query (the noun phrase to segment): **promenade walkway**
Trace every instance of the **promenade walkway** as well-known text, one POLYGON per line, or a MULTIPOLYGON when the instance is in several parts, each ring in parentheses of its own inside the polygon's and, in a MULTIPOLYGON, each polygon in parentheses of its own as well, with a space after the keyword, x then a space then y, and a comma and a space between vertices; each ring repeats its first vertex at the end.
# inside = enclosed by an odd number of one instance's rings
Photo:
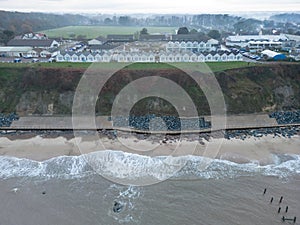
MULTIPOLYGON (((81 118, 80 125, 73 126, 72 117, 56 116, 31 116, 29 117, 21 117, 18 121, 14 121, 10 128, 0 128, 0 130, 74 130, 72 129, 81 130, 90 130, 99 129, 116 130, 128 132, 147 133, 147 131, 135 130, 135 129, 120 127, 114 127, 112 122, 109 120, 107 116, 100 116, 95 118, 95 125, 91 124, 83 118, 81 118)), ((283 127, 289 125, 279 125, 274 118, 269 118, 268 114, 248 114, 246 115, 231 115, 226 117, 226 123, 225 130, 253 129, 262 128, 283 127)), ((192 130, 172 131, 151 131, 151 133, 166 133, 170 134, 187 133, 197 133, 224 130, 224 126, 218 125, 219 124, 214 125, 214 122, 222 121, 222 117, 215 117, 214 121, 210 116, 205 116, 205 120, 213 122, 213 125, 211 129, 192 130)), ((295 125, 300 125, 300 124, 292 124, 295 125)))

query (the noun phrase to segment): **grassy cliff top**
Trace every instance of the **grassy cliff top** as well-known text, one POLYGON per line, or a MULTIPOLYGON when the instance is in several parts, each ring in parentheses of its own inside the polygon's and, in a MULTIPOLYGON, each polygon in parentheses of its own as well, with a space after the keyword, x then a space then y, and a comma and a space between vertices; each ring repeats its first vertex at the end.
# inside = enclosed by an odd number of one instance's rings
MULTIPOLYGON (((41 62, 39 63, 0 63, 0 69, 7 68, 71 68, 86 69, 90 67, 93 63, 82 62, 78 62, 74 63, 70 62, 66 62, 46 63, 41 62)), ((248 64, 247 62, 207 62, 206 65, 214 72, 224 71, 224 70, 240 68, 258 66, 265 66, 269 64, 252 63, 248 64)), ((173 66, 179 66, 177 67, 192 65, 203 64, 205 63, 174 63, 170 64, 166 63, 133 63, 126 67, 132 69, 169 69, 173 66)), ((95 63, 104 68, 113 68, 117 64, 121 64, 127 65, 127 63, 117 63, 111 62, 113 63, 95 63)))

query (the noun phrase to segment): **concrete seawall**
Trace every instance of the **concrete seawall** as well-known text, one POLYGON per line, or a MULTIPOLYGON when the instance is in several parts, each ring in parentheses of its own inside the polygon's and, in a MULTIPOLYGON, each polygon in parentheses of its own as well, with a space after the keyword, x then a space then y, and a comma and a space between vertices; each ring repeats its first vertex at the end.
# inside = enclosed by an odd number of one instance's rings
MULTIPOLYGON (((150 132, 128 128, 120 127, 114 127, 112 122, 108 120, 108 116, 100 116, 95 118, 95 124, 89 125, 89 123, 85 121, 85 117, 80 121, 80 125, 73 126, 72 117, 56 116, 32 116, 28 117, 21 117, 18 121, 14 121, 11 126, 6 128, 4 127, 0 128, 0 130, 74 130, 93 130, 97 129, 100 130, 104 129, 111 130, 116 130, 128 132, 146 133, 150 133, 150 132)), ((228 130, 251 129, 265 128, 280 127, 285 127, 290 125, 294 125, 299 126, 300 124, 295 124, 279 125, 274 118, 269 118, 268 114, 249 114, 247 115, 231 115, 226 117, 226 124, 225 128, 220 126, 214 126, 210 129, 193 130, 171 131, 151 131, 151 133, 158 133, 176 134, 185 133, 201 133, 222 130, 228 130)), ((205 116, 205 120, 211 121, 212 118, 209 116, 205 116)), ((217 118, 216 121, 217 121, 222 118, 217 118)))

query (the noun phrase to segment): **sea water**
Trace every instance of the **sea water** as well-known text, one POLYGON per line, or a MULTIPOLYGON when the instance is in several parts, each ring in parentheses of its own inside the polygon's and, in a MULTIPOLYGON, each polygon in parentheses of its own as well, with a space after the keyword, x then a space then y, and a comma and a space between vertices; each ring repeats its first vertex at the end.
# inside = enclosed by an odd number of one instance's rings
POLYGON ((78 156, 62 156, 41 162, 10 157, 0 157, 0 225, 30 225, 35 224, 42 225, 101 224, 105 225, 116 224, 177 224, 222 224, 226 225, 237 224, 247 225, 254 224, 281 224, 281 216, 291 217, 300 216, 300 155, 273 155, 273 163, 262 166, 256 162, 240 164, 218 159, 210 160, 204 170, 201 166, 205 158, 196 156, 186 156, 169 158, 167 163, 164 157, 150 157, 115 151, 105 151, 78 156), (142 180, 146 177, 155 178, 158 182, 148 186, 123 185, 113 181, 119 179, 134 183, 142 180), (115 202, 119 203, 122 207, 119 212, 113 211, 115 202), (87 159, 97 159, 97 168, 87 159), (180 169, 174 173, 174 165, 182 165, 180 169), (279 205, 279 198, 283 196, 283 202, 279 205), (281 213, 278 213, 278 207, 282 207, 281 213), (285 213, 286 205, 290 209, 285 213), (262 193, 267 188, 266 194, 262 193), (272 196, 274 201, 270 203, 272 196))

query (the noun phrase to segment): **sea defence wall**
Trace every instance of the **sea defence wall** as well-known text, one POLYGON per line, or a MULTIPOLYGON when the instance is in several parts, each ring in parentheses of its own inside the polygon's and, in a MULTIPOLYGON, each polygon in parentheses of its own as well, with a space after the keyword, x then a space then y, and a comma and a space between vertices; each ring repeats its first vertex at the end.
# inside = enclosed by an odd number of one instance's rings
MULTIPOLYGON (((0 130, 95 130, 93 129, 102 130, 116 130, 128 132, 145 133, 154 133, 161 134, 159 133, 169 134, 192 133, 200 133, 217 131, 222 130, 233 130, 254 129, 263 128, 284 127, 288 126, 293 125, 299 126, 300 124, 278 124, 275 118, 270 118, 268 114, 249 114, 245 115, 231 115, 226 117, 226 127, 214 126, 214 125, 210 128, 194 130, 166 131, 151 131, 134 129, 129 127, 115 127, 109 117, 105 116, 94 117, 95 122, 93 126, 89 125, 89 122, 85 122, 86 118, 76 118, 77 124, 73 126, 72 117, 64 117, 40 116, 22 117, 18 120, 13 122, 10 127, 4 127, 0 128, 0 130)), ((204 116, 205 120, 213 122, 211 116, 204 116)), ((221 118, 217 118, 216 121, 221 118)))

